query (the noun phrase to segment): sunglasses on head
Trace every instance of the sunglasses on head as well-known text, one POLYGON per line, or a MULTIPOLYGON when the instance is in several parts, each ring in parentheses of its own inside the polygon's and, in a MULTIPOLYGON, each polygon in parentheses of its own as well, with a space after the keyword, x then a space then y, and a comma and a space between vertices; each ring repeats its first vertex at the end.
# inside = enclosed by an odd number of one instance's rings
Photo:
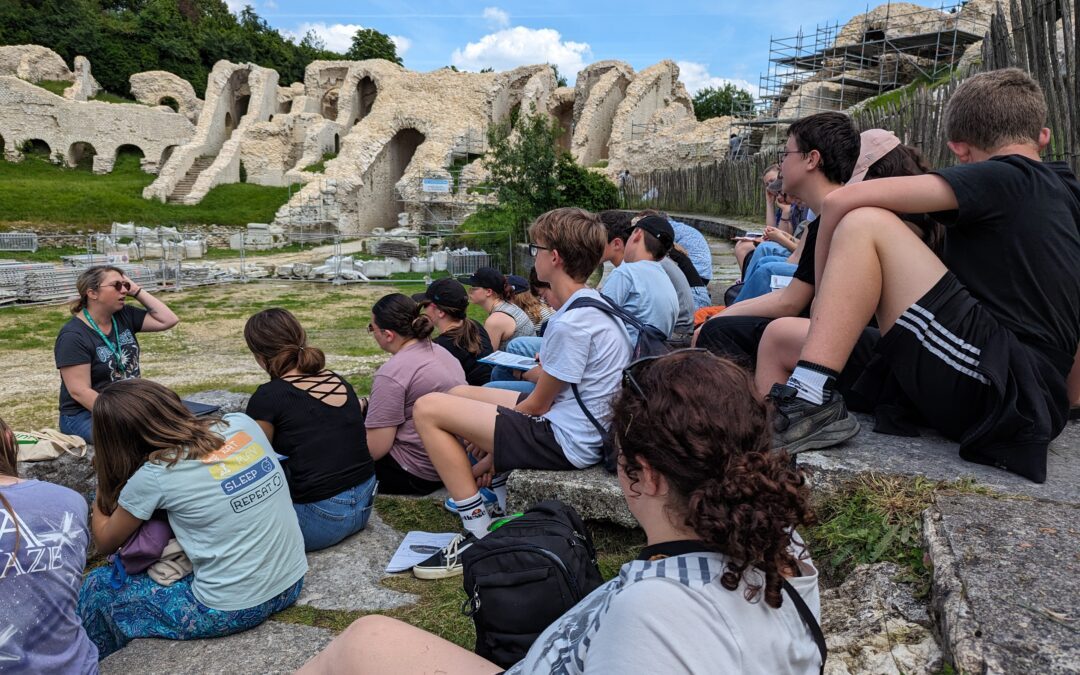
POLYGON ((131 286, 130 282, 118 280, 112 283, 103 285, 98 287, 99 289, 103 287, 113 287, 118 293, 122 289, 126 291, 130 290, 131 286))
POLYGON ((647 369, 658 361, 678 354, 708 352, 705 348, 687 348, 677 350, 663 355, 643 357, 629 364, 622 372, 622 381, 624 388, 629 387, 640 400, 647 402, 649 397, 644 390, 639 380, 647 369))

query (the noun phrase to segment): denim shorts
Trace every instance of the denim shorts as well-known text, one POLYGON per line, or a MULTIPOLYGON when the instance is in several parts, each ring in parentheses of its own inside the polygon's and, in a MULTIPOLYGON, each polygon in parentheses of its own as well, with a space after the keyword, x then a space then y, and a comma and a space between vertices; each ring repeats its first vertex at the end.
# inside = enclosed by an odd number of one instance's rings
POLYGON ((374 473, 368 480, 329 498, 316 502, 300 504, 293 504, 305 542, 305 551, 310 552, 329 547, 364 528, 369 520, 378 484, 374 473))

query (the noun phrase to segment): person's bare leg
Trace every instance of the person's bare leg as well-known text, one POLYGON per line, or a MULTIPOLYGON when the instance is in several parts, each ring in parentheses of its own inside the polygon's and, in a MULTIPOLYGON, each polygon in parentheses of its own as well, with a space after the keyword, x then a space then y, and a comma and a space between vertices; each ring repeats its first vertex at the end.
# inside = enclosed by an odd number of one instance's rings
POLYGON ((785 317, 770 322, 763 334, 758 347, 755 372, 755 386, 759 394, 763 397, 767 396, 774 384, 787 382, 799 360, 801 351, 806 342, 810 323, 808 319, 796 317, 785 317))
POLYGON ((310 660, 297 672, 302 675, 374 674, 379 675, 399 673, 406 674, 425 673, 485 675, 501 672, 502 668, 471 652, 430 633, 400 621, 379 615, 368 615, 357 620, 331 642, 325 649, 310 660))
POLYGON ((740 271, 744 269, 744 262, 749 255, 752 255, 756 247, 754 242, 743 240, 735 242, 734 251, 735 255, 740 271))
POLYGON ((515 408, 520 392, 495 388, 461 385, 451 389, 449 393, 455 396, 472 400, 484 402, 511 408, 515 408))
MULTIPOLYGON (((458 437, 466 439, 482 450, 492 452, 494 445, 494 426, 498 413, 496 404, 461 397, 446 393, 430 393, 417 400, 413 413, 414 423, 432 463, 454 501, 464 500, 475 495, 478 489, 470 463, 458 437)), ((509 394, 516 399, 516 392, 492 389, 487 391, 509 394)))
POLYGON ((809 332, 800 359, 837 371, 842 370, 862 331, 876 313, 881 334, 887 333, 899 316, 928 292, 947 271, 946 267, 896 215, 884 209, 861 208, 849 213, 838 226, 832 241, 829 260, 838 264, 827 265, 813 306, 809 332))

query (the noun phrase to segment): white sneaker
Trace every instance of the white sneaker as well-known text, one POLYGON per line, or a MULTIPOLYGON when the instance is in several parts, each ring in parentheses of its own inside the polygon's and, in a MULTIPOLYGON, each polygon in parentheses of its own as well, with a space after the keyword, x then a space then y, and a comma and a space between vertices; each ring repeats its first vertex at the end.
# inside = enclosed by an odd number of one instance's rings
POLYGON ((461 575, 463 571, 463 566, 461 558, 462 553, 478 540, 472 533, 457 535, 447 546, 424 561, 414 566, 412 571, 415 577, 421 579, 441 579, 461 575))

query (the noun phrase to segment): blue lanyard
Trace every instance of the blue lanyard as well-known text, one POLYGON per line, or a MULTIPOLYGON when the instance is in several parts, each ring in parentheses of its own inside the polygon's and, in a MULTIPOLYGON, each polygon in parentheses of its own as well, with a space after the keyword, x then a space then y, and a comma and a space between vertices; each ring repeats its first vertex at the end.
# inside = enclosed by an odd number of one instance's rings
POLYGON ((101 338, 107 347, 113 355, 117 368, 122 376, 126 376, 126 368, 124 364, 119 337, 117 323, 114 315, 112 318, 112 334, 115 341, 115 346, 104 334, 85 308, 82 312, 92 328, 101 338))

